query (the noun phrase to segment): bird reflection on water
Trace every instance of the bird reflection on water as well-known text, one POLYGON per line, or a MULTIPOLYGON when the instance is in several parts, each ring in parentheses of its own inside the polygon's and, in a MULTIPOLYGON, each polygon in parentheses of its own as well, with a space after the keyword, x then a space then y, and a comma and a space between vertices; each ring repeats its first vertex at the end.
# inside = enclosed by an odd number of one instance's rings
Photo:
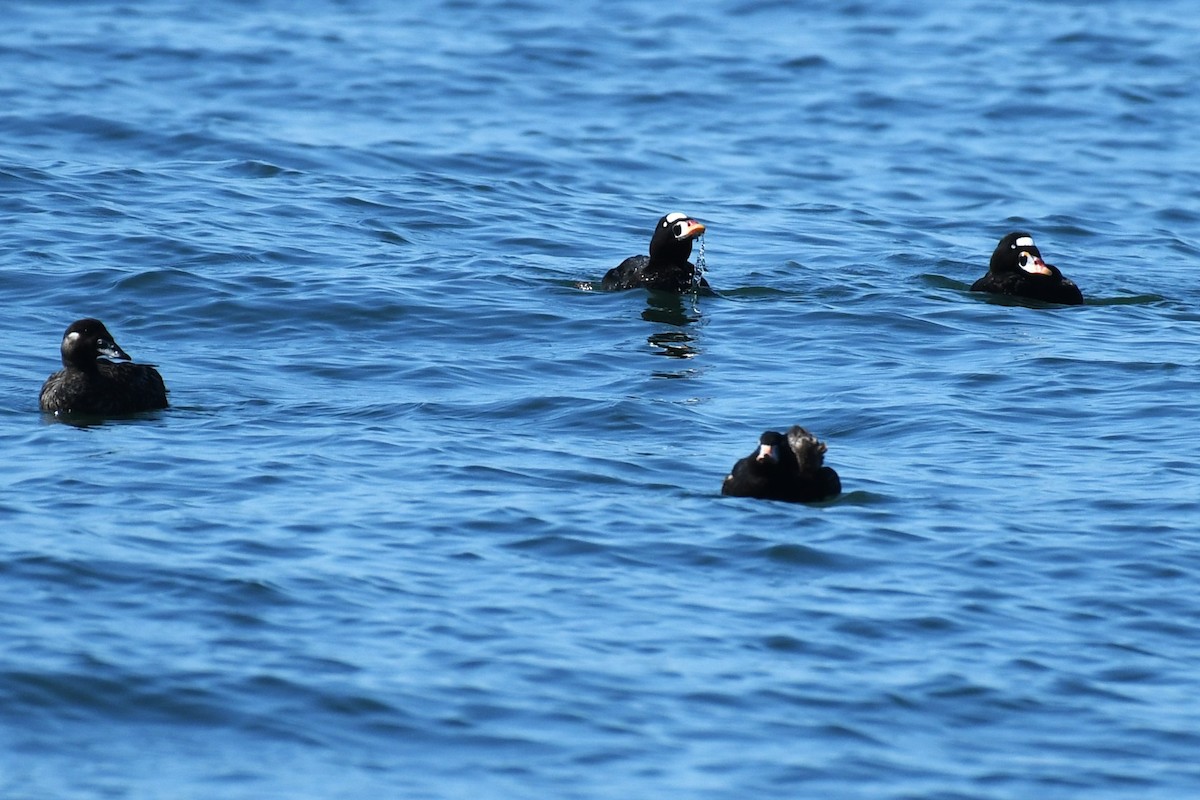
MULTIPOLYGON (((680 359, 692 359, 702 352, 697 344, 697 337, 688 327, 703 320, 695 300, 695 295, 679 295, 671 293, 651 291, 647 298, 647 306, 640 314, 644 320, 660 327, 646 338, 657 355, 680 359)), ((695 374, 695 370, 690 368, 676 371, 655 372, 656 377, 673 378, 685 378, 695 374)))

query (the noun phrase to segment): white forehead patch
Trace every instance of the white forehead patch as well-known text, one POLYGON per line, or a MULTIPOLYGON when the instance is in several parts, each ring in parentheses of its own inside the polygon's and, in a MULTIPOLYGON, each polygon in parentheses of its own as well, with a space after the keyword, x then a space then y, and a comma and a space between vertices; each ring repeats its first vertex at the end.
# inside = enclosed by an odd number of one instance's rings
POLYGON ((665 224, 671 224, 688 218, 687 215, 680 212, 675 212, 668 214, 665 218, 665 224))
POLYGON ((1024 236, 1026 237, 1019 237, 1015 242, 1014 247, 1034 247, 1034 242, 1032 237, 1024 236))

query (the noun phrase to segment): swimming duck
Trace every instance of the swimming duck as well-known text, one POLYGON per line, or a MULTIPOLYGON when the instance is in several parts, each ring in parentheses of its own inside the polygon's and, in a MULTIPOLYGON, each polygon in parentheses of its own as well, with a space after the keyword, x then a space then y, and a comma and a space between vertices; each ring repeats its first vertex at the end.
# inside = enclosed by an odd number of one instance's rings
POLYGON ((1057 267, 1045 263, 1030 234, 1018 231, 1010 233, 1001 239, 991 258, 988 272, 971 286, 971 291, 986 292, 1068 305, 1082 304, 1083 300, 1081 292, 1074 282, 1063 276, 1057 267))
POLYGON ((834 497, 841 492, 840 478, 832 468, 822 465, 827 445, 800 426, 792 426, 785 435, 771 430, 763 433, 757 450, 736 462, 730 474, 723 480, 722 493, 726 495, 797 502, 811 502, 834 497))
POLYGON ((72 323, 66 330, 61 345, 63 369, 49 376, 42 387, 39 401, 41 410, 46 412, 103 415, 122 414, 168 407, 167 392, 162 377, 152 365, 133 363, 129 355, 119 347, 103 323, 96 319, 86 318, 72 323))
POLYGON ((650 240, 649 255, 630 256, 604 275, 601 286, 605 290, 625 290, 639 287, 682 294, 698 288, 709 289, 708 283, 702 276, 696 284, 696 268, 689 260, 694 240, 705 232, 705 225, 681 212, 674 212, 661 217, 650 240))

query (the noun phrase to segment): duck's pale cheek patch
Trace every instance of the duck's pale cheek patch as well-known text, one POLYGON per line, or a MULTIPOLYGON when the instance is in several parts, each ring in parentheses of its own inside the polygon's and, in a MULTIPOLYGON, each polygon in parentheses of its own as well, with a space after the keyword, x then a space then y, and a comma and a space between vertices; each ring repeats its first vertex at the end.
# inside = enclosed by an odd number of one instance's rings
POLYGON ((1015 241, 1014 248, 1019 247, 1034 247, 1034 242, 1031 237, 1020 237, 1015 241))

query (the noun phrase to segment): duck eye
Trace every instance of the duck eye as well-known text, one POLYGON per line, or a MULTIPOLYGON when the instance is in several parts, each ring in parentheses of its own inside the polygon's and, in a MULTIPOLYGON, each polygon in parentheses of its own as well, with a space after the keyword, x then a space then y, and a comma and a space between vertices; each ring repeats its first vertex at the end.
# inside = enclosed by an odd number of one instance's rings
POLYGON ((1027 252, 1022 252, 1018 258, 1018 262, 1019 266, 1024 267, 1028 266, 1029 262, 1029 256, 1027 252))
POLYGON ((676 224, 673 229, 674 235, 677 237, 683 234, 683 228, 682 224, 676 224))

